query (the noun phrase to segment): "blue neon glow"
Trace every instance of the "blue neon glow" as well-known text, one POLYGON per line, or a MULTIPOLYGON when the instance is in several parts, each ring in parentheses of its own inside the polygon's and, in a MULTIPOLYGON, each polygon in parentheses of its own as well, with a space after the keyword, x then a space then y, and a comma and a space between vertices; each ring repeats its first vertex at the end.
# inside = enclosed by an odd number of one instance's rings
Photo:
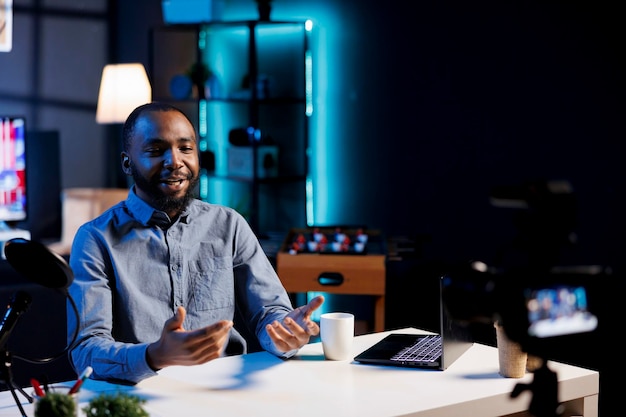
POLYGON ((199 120, 198 133, 200 137, 199 145, 201 151, 205 151, 208 149, 206 140, 207 130, 207 125, 206 110, 207 104, 206 100, 199 100, 199 120))
POLYGON ((305 99, 306 101, 305 114, 310 117, 313 113, 313 89, 312 68, 313 64, 311 51, 309 50, 305 52, 305 99))
MULTIPOLYGON (((355 89, 348 74, 344 74, 346 66, 344 50, 345 38, 353 35, 351 26, 341 19, 341 2, 322 1, 316 4, 305 0, 293 0, 288 2, 274 2, 272 10, 271 20, 304 20, 309 39, 309 50, 305 56, 305 83, 306 113, 309 118, 309 171, 306 183, 306 220, 308 225, 342 223, 337 205, 340 200, 343 183, 342 159, 350 152, 342 139, 346 134, 342 129, 342 121, 346 112, 345 106, 349 103, 355 89)), ((237 49, 242 47, 247 36, 247 31, 243 30, 239 33, 231 33, 226 39, 231 50, 221 52, 229 56, 213 55, 210 67, 224 84, 224 90, 232 90, 232 85, 240 83, 241 75, 225 71, 224 63, 234 59, 237 49)), ((256 19, 258 15, 255 2, 234 0, 226 9, 222 20, 229 21, 256 19)), ((209 186, 212 201, 224 201, 228 192, 224 184, 217 185, 212 182, 209 186)), ((222 152, 216 152, 216 170, 220 170, 227 162, 218 160, 220 156, 226 154, 225 149, 221 148, 222 152)), ((208 120, 219 120, 227 114, 213 115, 208 120)), ((212 35, 205 39, 207 48, 211 49, 212 35)), ((212 137, 212 126, 207 126, 208 137, 212 137)), ((209 147, 221 147, 226 145, 209 143, 209 147)))

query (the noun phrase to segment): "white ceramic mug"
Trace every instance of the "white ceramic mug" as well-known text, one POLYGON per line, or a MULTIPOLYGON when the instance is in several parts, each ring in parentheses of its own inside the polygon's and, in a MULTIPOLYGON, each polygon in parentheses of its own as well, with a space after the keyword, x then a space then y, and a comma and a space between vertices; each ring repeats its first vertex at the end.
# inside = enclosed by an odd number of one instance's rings
POLYGON ((329 360, 345 360, 352 359, 353 353, 354 325, 354 315, 350 313, 339 312, 321 313, 320 320, 320 333, 324 355, 329 360))

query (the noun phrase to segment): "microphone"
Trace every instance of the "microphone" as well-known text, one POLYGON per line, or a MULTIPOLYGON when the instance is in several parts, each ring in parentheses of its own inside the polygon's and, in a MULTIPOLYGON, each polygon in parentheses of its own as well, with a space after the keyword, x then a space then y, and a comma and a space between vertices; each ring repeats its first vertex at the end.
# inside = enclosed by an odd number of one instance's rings
POLYGON ((31 296, 27 293, 23 291, 17 291, 13 296, 9 303, 4 317, 0 323, 0 349, 3 349, 12 331, 21 315, 28 310, 29 307, 32 300, 31 296))
POLYGON ((49 249, 41 243, 20 238, 15 238, 6 242, 4 247, 6 259, 16 271, 32 282, 54 289, 66 289, 73 281, 73 272, 67 263, 64 258, 49 249))

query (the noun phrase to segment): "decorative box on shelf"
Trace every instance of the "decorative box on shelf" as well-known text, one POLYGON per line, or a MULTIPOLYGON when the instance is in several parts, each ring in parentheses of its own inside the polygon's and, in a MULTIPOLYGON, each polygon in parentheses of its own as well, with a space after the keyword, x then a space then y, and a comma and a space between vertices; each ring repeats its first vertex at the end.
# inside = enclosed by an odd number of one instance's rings
POLYGON ((163 20, 167 24, 180 24, 199 23, 220 20, 223 14, 224 0, 161 0, 163 20))
POLYGON ((277 272, 288 293, 302 293, 310 291, 352 295, 375 295, 374 331, 384 330, 385 276, 385 253, 384 240, 380 232, 375 230, 326 228, 307 228, 305 229, 291 229, 284 241, 277 255, 277 272))
MULTIPOLYGON (((253 161, 254 150, 252 146, 231 146, 227 148, 228 168, 228 175, 231 176, 253 179, 253 161)), ((259 145, 256 150, 257 158, 257 178, 271 178, 278 176, 278 147, 274 145, 259 145)))

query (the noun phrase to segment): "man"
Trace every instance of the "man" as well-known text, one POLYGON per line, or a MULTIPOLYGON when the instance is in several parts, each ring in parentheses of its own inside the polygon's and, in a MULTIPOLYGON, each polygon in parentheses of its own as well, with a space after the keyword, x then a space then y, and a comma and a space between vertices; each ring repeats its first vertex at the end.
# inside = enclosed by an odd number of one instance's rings
POLYGON ((124 124, 121 161, 124 172, 135 180, 127 199, 81 227, 74 238, 70 260, 75 279, 69 289, 81 317, 77 322, 72 308, 68 305, 68 336, 71 344, 76 327, 79 334, 70 349, 70 360, 77 374, 90 365, 93 369, 92 378, 120 382, 137 383, 167 366, 201 364, 238 349, 245 352, 247 342, 233 325, 236 314, 250 333, 256 335, 262 348, 282 358, 289 358, 313 336, 319 335, 319 326, 309 317, 324 301, 323 297, 316 297, 304 306, 294 309, 284 288, 245 219, 232 209, 203 202, 194 198, 192 193, 199 179, 199 155, 195 129, 187 117, 178 108, 162 103, 149 103, 135 109, 124 124))

